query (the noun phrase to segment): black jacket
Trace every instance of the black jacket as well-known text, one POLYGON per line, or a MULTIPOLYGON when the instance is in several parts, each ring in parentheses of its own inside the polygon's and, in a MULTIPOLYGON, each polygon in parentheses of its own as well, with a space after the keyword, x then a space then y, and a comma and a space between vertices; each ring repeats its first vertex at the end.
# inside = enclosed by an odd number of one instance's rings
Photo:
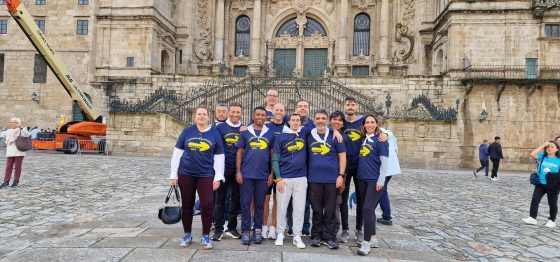
POLYGON ((503 159, 502 148, 500 144, 496 142, 493 142, 488 148, 488 154, 491 159, 503 159))

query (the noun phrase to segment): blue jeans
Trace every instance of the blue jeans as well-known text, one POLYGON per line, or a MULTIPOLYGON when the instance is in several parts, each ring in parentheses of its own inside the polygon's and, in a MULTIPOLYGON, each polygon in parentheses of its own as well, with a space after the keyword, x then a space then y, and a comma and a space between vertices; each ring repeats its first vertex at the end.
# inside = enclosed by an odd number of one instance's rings
POLYGON ((390 202, 388 194, 388 184, 391 179, 391 176, 387 176, 385 182, 379 202, 380 207, 382 211, 382 218, 389 221, 392 220, 390 202))
POLYGON ((242 221, 241 226, 242 232, 249 232, 251 229, 251 223, 252 221, 255 229, 262 229, 262 224, 264 208, 264 202, 267 190, 268 190, 267 179, 257 179, 243 178, 243 184, 240 185, 240 197, 242 217, 242 221), (255 208, 253 222, 251 216, 251 203, 254 198, 254 206, 255 208))

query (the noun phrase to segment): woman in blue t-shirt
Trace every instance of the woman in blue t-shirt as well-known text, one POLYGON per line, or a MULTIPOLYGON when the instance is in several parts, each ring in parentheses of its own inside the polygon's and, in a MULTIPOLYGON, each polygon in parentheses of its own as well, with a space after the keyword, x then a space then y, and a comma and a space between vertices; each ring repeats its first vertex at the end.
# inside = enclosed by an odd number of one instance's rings
POLYGON ((182 198, 182 220, 184 232, 184 236, 181 242, 181 246, 189 246, 192 240, 192 233, 193 208, 196 198, 196 192, 198 192, 202 211, 201 216, 203 230, 201 240, 204 249, 212 249, 212 242, 209 235, 213 218, 214 191, 218 189, 220 185, 220 181, 224 181, 224 168, 225 162, 224 149, 222 139, 218 131, 209 125, 208 108, 200 106, 195 110, 194 120, 196 124, 184 129, 180 135, 174 149, 171 165, 170 184, 173 186, 178 184, 182 198))
POLYGON ((356 191, 361 192, 362 213, 364 222, 364 240, 360 243, 359 255, 368 255, 372 247, 378 247, 378 242, 375 229, 376 225, 375 210, 381 196, 382 190, 384 186, 388 168, 389 146, 388 141, 380 142, 378 138, 381 133, 378 118, 372 115, 367 115, 364 119, 364 123, 362 129, 363 142, 359 152, 356 191))
POLYGON ((537 224, 537 219, 538 208, 542 198, 546 193, 550 210, 550 216, 545 226, 551 228, 556 226, 555 220, 558 212, 558 181, 560 175, 558 173, 560 169, 560 158, 559 145, 554 141, 550 141, 543 144, 531 152, 531 156, 537 160, 538 165, 537 170, 539 177, 539 185, 536 185, 533 194, 530 209, 530 217, 523 219, 524 223, 535 225, 537 224), (549 175, 549 179, 546 178, 547 174, 553 174, 549 175), (554 176, 552 180, 550 176, 554 176))

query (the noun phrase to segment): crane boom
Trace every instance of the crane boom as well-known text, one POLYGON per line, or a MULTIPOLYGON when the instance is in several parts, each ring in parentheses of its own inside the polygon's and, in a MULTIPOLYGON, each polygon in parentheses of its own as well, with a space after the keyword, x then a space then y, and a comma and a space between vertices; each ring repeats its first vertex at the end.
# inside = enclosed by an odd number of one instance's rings
POLYGON ((7 0, 8 11, 39 53, 46 61, 49 67, 70 96, 84 114, 88 121, 103 122, 103 117, 95 112, 92 104, 82 91, 79 88, 76 82, 69 72, 64 64, 59 58, 51 46, 50 46, 42 32, 36 24, 33 18, 26 8, 21 2, 20 0, 7 0))

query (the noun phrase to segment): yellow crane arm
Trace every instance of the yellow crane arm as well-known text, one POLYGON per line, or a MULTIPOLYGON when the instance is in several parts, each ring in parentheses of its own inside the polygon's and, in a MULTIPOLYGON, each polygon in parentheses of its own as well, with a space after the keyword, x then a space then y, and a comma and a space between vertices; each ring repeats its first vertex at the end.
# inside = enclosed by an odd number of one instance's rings
POLYGON ((103 121, 103 117, 95 112, 91 103, 85 95, 79 88, 75 80, 74 80, 64 64, 59 58, 51 46, 50 46, 42 32, 36 24, 33 18, 20 0, 7 0, 6 2, 9 11, 11 15, 38 52, 41 54, 46 61, 49 67, 71 97, 89 121, 101 122, 103 121))

